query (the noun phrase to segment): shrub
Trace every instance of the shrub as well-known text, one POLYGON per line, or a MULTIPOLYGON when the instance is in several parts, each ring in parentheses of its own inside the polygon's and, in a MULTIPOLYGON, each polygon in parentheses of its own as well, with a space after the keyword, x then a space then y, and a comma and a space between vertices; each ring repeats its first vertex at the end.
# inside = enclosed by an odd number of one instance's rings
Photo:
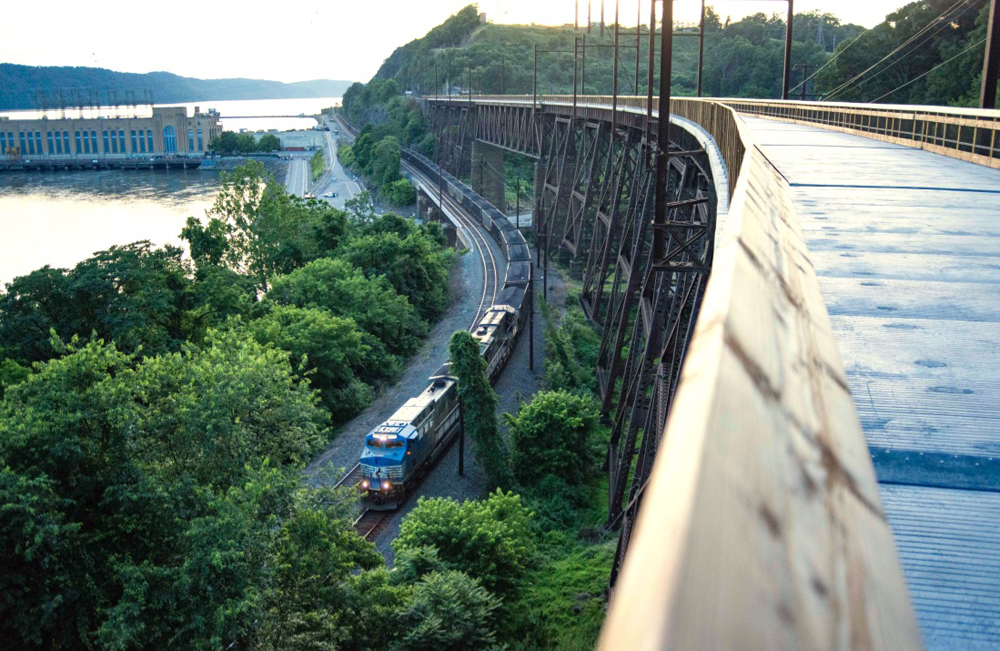
POLYGON ((390 201, 397 206, 405 206, 413 204, 416 199, 416 192, 410 181, 406 179, 401 179, 392 183, 387 186, 387 194, 390 201))
POLYGON ((450 498, 421 499, 413 510, 403 519, 399 537, 391 544, 398 555, 405 550, 428 546, 435 548, 441 561, 478 579, 486 588, 501 595, 511 593, 517 579, 526 570, 534 545, 530 524, 533 514, 522 504, 520 496, 498 490, 485 500, 470 500, 461 504, 450 498))
POLYGON ((600 458, 600 452, 596 441, 599 423, 599 409, 593 400, 561 390, 537 393, 530 402, 522 405, 516 416, 504 415, 510 432, 511 452, 511 466, 516 480, 526 486, 535 486, 548 477, 556 477, 571 486, 579 486, 596 473, 600 458))
POLYGON ((498 648, 494 628, 494 616, 498 606, 497 599, 466 574, 457 571, 431 572, 416 584, 412 600, 401 616, 406 632, 402 638, 393 648, 398 651, 472 651, 498 648))

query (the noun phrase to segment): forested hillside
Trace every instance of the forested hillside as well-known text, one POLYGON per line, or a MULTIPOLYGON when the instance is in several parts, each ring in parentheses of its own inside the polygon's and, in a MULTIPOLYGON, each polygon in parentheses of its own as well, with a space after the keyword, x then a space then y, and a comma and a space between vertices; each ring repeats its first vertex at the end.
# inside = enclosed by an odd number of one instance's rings
MULTIPOLYGON (((793 21, 792 96, 841 101, 873 101, 903 103, 973 105, 978 98, 989 0, 919 0, 890 13, 884 22, 870 30, 854 24, 843 24, 834 13, 809 12, 796 14, 793 21), (800 83, 807 76, 804 94, 800 83)), ((612 86, 611 28, 601 37, 596 25, 591 33, 566 26, 480 24, 475 8, 470 5, 425 36, 396 49, 371 81, 395 80, 402 89, 424 94, 463 90, 469 85, 469 68, 473 93, 532 93, 534 48, 565 52, 541 52, 538 59, 538 93, 567 93, 572 92, 574 37, 586 38, 586 64, 581 51, 579 74, 581 93, 610 94, 612 86)), ((771 98, 780 97, 785 23, 783 14, 755 14, 736 21, 724 19, 709 6, 706 17, 703 86, 704 96, 771 98)), ((697 26, 675 25, 673 80, 673 94, 682 96, 696 94, 698 49, 697 26)), ((645 26, 640 35, 637 85, 634 27, 620 29, 619 92, 645 94, 648 65, 648 32, 645 26)))
POLYGON ((72 89, 85 89, 97 91, 101 102, 108 105, 111 92, 121 102, 129 92, 142 99, 144 91, 151 91, 155 103, 191 102, 209 99, 220 100, 268 99, 341 96, 351 82, 340 80, 314 80, 287 84, 281 82, 240 78, 208 80, 184 77, 165 72, 154 72, 145 74, 123 73, 100 68, 82 67, 39 67, 0 63, 0 110, 41 108, 36 101, 36 90, 43 91, 53 98, 61 90, 68 102, 72 96, 72 89))

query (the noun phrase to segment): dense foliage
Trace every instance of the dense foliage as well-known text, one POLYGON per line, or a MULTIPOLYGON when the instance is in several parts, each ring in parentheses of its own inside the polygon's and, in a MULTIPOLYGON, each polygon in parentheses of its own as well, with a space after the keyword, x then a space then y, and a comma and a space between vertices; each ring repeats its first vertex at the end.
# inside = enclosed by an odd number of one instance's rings
POLYGON ((600 348, 600 338, 596 331, 587 323, 585 315, 579 307, 569 307, 562 319, 558 320, 554 310, 545 304, 545 355, 544 362, 547 383, 551 389, 564 390, 586 394, 591 394, 597 390, 597 381, 593 370, 597 365, 600 348))
POLYGON ((428 573, 415 586, 412 600, 399 619, 407 624, 402 638, 394 648, 398 651, 484 651, 503 648, 496 643, 495 626, 495 615, 498 605, 497 599, 474 579, 459 571, 428 573))
POLYGON ((461 576, 392 581, 380 555, 352 530, 353 493, 300 487, 302 468, 330 436, 329 425, 343 422, 368 403, 376 387, 394 377, 446 302, 449 259, 439 228, 415 225, 394 215, 374 216, 365 201, 354 202, 350 216, 323 203, 289 197, 255 164, 228 174, 207 220, 190 219, 183 232, 194 260, 183 259, 180 249, 141 242, 102 251, 69 270, 44 268, 10 282, 0 300, 0 609, 0 638, 12 648, 318 649, 420 647, 420 636, 401 641, 393 627, 371 630, 371 617, 391 620, 406 611, 429 626, 442 611, 441 597, 461 589, 470 608, 465 625, 454 621, 452 639, 491 640, 489 630, 469 630, 493 616, 494 598, 461 576))
MULTIPOLYGON (((574 38, 583 35, 569 26, 479 24, 473 7, 467 7, 447 21, 449 41, 438 39, 434 32, 399 48, 387 59, 369 85, 393 79, 401 88, 424 94, 465 92, 471 65, 473 93, 532 94, 534 77, 534 46, 545 53, 538 56, 538 93, 572 93, 574 38), (549 50, 566 51, 570 54, 545 52, 549 50)), ((757 14, 736 21, 722 20, 711 7, 706 10, 703 94, 710 96, 777 97, 780 93, 785 22, 781 16, 757 14)), ((795 15, 793 23, 793 63, 809 65, 812 70, 825 63, 838 44, 853 38, 864 29, 856 25, 842 25, 834 15, 812 12, 795 15)), ((602 38, 597 28, 587 34, 586 70, 579 69, 580 93, 610 94, 613 82, 612 37, 610 28, 602 38)), ((674 38, 673 91, 674 95, 694 95, 697 88, 698 38, 674 38)), ((625 94, 646 94, 648 70, 648 28, 640 34, 637 86, 634 49, 619 55, 619 91, 625 94)), ((634 46, 636 35, 634 26, 619 30, 622 45, 634 46)), ((675 32, 697 32, 697 27, 675 25, 675 32)), ((658 56, 654 62, 654 73, 658 73, 658 56)))
POLYGON ((575 489, 597 474, 601 455, 601 448, 598 433, 599 410, 593 399, 563 391, 536 393, 530 402, 522 404, 516 416, 507 415, 506 421, 510 432, 511 462, 514 478, 523 486, 536 488, 544 482, 551 490, 551 480, 557 480, 575 489))
POLYGON ((885 21, 860 35, 856 42, 843 43, 835 60, 816 76, 817 89, 825 98, 837 101, 928 104, 976 106, 979 98, 989 5, 989 0, 922 0, 905 5, 887 16, 885 21))
POLYGON ((278 137, 272 134, 265 134, 257 138, 253 133, 245 132, 238 134, 232 131, 223 131, 209 146, 210 151, 219 155, 243 155, 255 153, 271 153, 281 150, 282 146, 278 137))
POLYGON ((449 498, 422 499, 403 521, 399 535, 393 542, 393 549, 398 552, 410 549, 433 548, 444 567, 462 571, 482 583, 484 587, 502 596, 511 594, 518 579, 527 568, 534 544, 530 523, 532 515, 524 505, 518 495, 497 490, 484 500, 470 500, 461 504, 449 498))
MULTIPOLYGON (((814 11, 795 14, 793 20, 792 95, 846 101, 973 105, 978 98, 989 0, 917 0, 889 14, 884 22, 869 31, 857 25, 843 23, 833 14, 814 11), (802 88, 800 81, 830 63, 802 88)), ((368 86, 394 81, 402 89, 425 95, 465 92, 471 65, 473 93, 531 94, 533 89, 533 47, 537 44, 540 50, 573 50, 575 37, 583 35, 569 27, 479 24, 474 7, 467 7, 427 35, 394 50, 368 86)), ((785 27, 784 15, 759 13, 736 20, 723 20, 710 6, 706 11, 702 89, 705 96, 775 98, 780 97, 785 27)), ((581 94, 611 94, 613 72, 610 29, 603 38, 596 28, 587 35, 586 71, 579 70, 581 94)), ((697 88, 698 38, 674 38, 672 86, 674 95, 694 95, 697 88)), ((571 54, 545 53, 538 56, 538 93, 571 93, 574 65, 571 54)), ((618 70, 620 93, 645 95, 648 75, 648 30, 643 29, 636 72, 634 49, 621 56, 618 70)), ((631 46, 635 43, 635 28, 621 28, 621 43, 631 46)), ((697 26, 675 25, 675 32, 697 33, 697 26)), ((373 106, 387 106, 389 102, 360 102, 374 115, 373 106)))
POLYGON ((309 162, 312 180, 314 181, 322 175, 326 168, 326 162, 324 154, 322 150, 319 150, 314 153, 309 162))
POLYGON ((464 413, 463 426, 473 442, 473 452, 486 474, 491 486, 508 486, 510 473, 506 446, 497 429, 496 403, 497 399, 486 375, 486 362, 481 354, 478 341, 467 331, 456 331, 448 344, 452 372, 458 380, 458 390, 464 413))

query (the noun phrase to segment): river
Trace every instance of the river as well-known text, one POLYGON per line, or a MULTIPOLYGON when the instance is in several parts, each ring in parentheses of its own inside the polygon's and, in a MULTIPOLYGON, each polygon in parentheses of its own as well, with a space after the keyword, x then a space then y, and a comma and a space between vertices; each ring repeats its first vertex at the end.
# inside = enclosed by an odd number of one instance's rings
MULTIPOLYGON (((179 234, 189 216, 203 217, 218 192, 218 173, 206 171, 124 171, 43 172, 33 173, 0 173, 0 286, 43 266, 70 267, 103 248, 148 239, 155 244, 181 244, 179 234)), ((302 99, 192 102, 186 105, 218 109, 222 115, 235 117, 222 121, 225 129, 235 130, 310 128, 316 121, 301 118, 241 119, 236 116, 316 114, 320 109, 340 102, 339 98, 306 98, 302 99)))

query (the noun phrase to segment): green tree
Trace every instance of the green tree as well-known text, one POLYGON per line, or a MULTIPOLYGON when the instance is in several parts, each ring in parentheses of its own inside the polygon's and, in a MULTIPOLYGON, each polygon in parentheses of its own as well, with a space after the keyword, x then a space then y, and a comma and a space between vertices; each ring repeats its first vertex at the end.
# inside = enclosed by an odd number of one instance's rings
POLYGON ((323 508, 300 504, 289 519, 282 523, 273 547, 275 573, 273 587, 268 596, 265 619, 260 631, 258 642, 262 649, 285 650, 359 648, 364 644, 363 632, 372 628, 367 625, 374 612, 360 613, 361 617, 355 617, 354 611, 358 599, 370 607, 373 596, 381 599, 380 608, 400 607, 405 591, 389 587, 384 570, 384 560, 374 547, 354 532, 349 521, 340 518, 323 508), (360 596, 355 587, 363 583, 367 589, 360 596), (374 576, 370 571, 381 567, 383 571, 374 576))
MULTIPOLYGON (((0 585, 0 638, 17 648, 151 647, 205 649, 234 645, 246 648, 254 639, 274 584, 275 542, 281 523, 294 521, 298 469, 316 448, 324 417, 307 385, 294 381, 286 352, 265 348, 234 331, 208 334, 206 347, 137 361, 108 344, 69 342, 61 358, 40 364, 25 381, 8 388, 0 402, 0 541, 5 560, 0 585)), ((344 517, 340 518, 349 543, 354 535, 344 517)))
POLYGON ((362 328, 373 336, 376 344, 394 354, 407 355, 414 353, 419 347, 421 338, 427 334, 427 325, 406 298, 399 295, 383 276, 369 278, 345 260, 322 258, 311 262, 287 275, 276 278, 268 295, 269 299, 279 304, 325 309, 335 316, 352 319, 362 328))
MULTIPOLYGON (((271 276, 288 272, 325 253, 318 238, 329 223, 336 210, 322 202, 306 202, 290 195, 267 173, 259 162, 251 161, 246 165, 238 167, 231 173, 222 173, 220 191, 212 207, 208 212, 209 222, 204 231, 224 234, 228 245, 221 256, 223 264, 238 273, 253 277, 260 288, 266 289, 271 276)), ((188 230, 193 239, 198 230, 189 225, 188 230)))
POLYGON ((278 137, 273 134, 268 133, 261 136, 257 143, 257 147, 258 151, 267 153, 270 152, 280 151, 282 148, 282 144, 278 137))
MULTIPOLYGON (((326 419, 310 386, 296 380, 287 351, 266 347, 238 330, 209 331, 203 349, 145 359, 134 371, 122 371, 118 385, 133 395, 136 407, 123 414, 123 426, 140 434, 135 443, 142 446, 142 456, 170 481, 192 476, 199 485, 228 486, 237 483, 249 467, 265 459, 280 466, 305 464, 321 442, 326 419)), ((299 325, 292 324, 290 337, 298 333, 299 325)))
POLYGON ((505 413, 505 421, 509 428, 511 447, 511 465, 515 479, 524 486, 537 486, 541 479, 556 477, 572 487, 579 486, 598 473, 601 456, 598 438, 599 410, 593 399, 562 391, 538 392, 530 402, 522 404, 515 417, 505 413))
POLYGON ((458 379, 458 390, 464 413, 464 427, 472 439, 474 452, 492 487, 508 484, 510 472, 507 460, 507 452, 497 428, 496 407, 496 396, 486 376, 486 363, 481 354, 479 344, 467 330, 454 332, 449 344, 452 371, 458 379))
POLYGON ((398 206, 405 206, 413 204, 416 200, 416 192, 411 182, 406 179, 400 179, 388 185, 386 192, 389 198, 392 203, 398 206))
MULTIPOLYGON (((287 306, 275 306, 265 315, 248 323, 250 331, 259 342, 273 345, 289 353, 291 361, 319 392, 324 405, 328 408, 336 423, 344 422, 370 403, 373 394, 371 387, 358 378, 358 373, 365 370, 369 348, 364 344, 362 333, 353 320, 334 316, 325 310, 287 306)), ((386 369, 367 369, 381 375, 386 369)))
POLYGON ((398 651, 472 651, 501 649, 496 641, 495 620, 498 601, 474 579, 459 571, 429 573, 416 584, 412 598, 407 607, 400 615, 400 620, 406 623, 403 636, 392 648, 398 651))
POLYGON ((44 268, 18 278, 8 284, 6 293, 0 296, 0 340, 8 358, 24 363, 51 359, 55 353, 50 342, 51 330, 66 340, 75 335, 88 336, 95 331, 99 337, 115 341, 121 349, 131 351, 141 348, 146 355, 177 349, 184 339, 182 314, 187 305, 190 280, 188 267, 182 260, 182 250, 178 247, 155 248, 147 240, 108 249, 82 261, 72 271, 44 268))
POLYGON ((337 255, 359 268, 370 278, 384 276, 397 292, 408 299, 424 320, 431 321, 443 311, 448 302, 448 285, 449 271, 452 260, 450 253, 442 248, 429 230, 422 229, 403 238, 395 233, 373 233, 352 239, 338 249, 337 255))
POLYGON ((396 553, 427 546, 436 548, 440 560, 478 580, 489 590, 503 596, 511 594, 529 562, 534 548, 534 541, 531 526, 532 513, 522 505, 520 496, 498 490, 483 501, 469 500, 461 504, 450 498, 420 499, 416 507, 403 519, 398 537, 391 543, 396 553))
POLYGON ((597 389, 595 373, 600 347, 600 337, 588 324, 581 309, 574 307, 568 309, 559 323, 547 304, 544 308, 546 315, 545 340, 545 373, 547 383, 551 389, 562 389, 589 395, 597 389))

